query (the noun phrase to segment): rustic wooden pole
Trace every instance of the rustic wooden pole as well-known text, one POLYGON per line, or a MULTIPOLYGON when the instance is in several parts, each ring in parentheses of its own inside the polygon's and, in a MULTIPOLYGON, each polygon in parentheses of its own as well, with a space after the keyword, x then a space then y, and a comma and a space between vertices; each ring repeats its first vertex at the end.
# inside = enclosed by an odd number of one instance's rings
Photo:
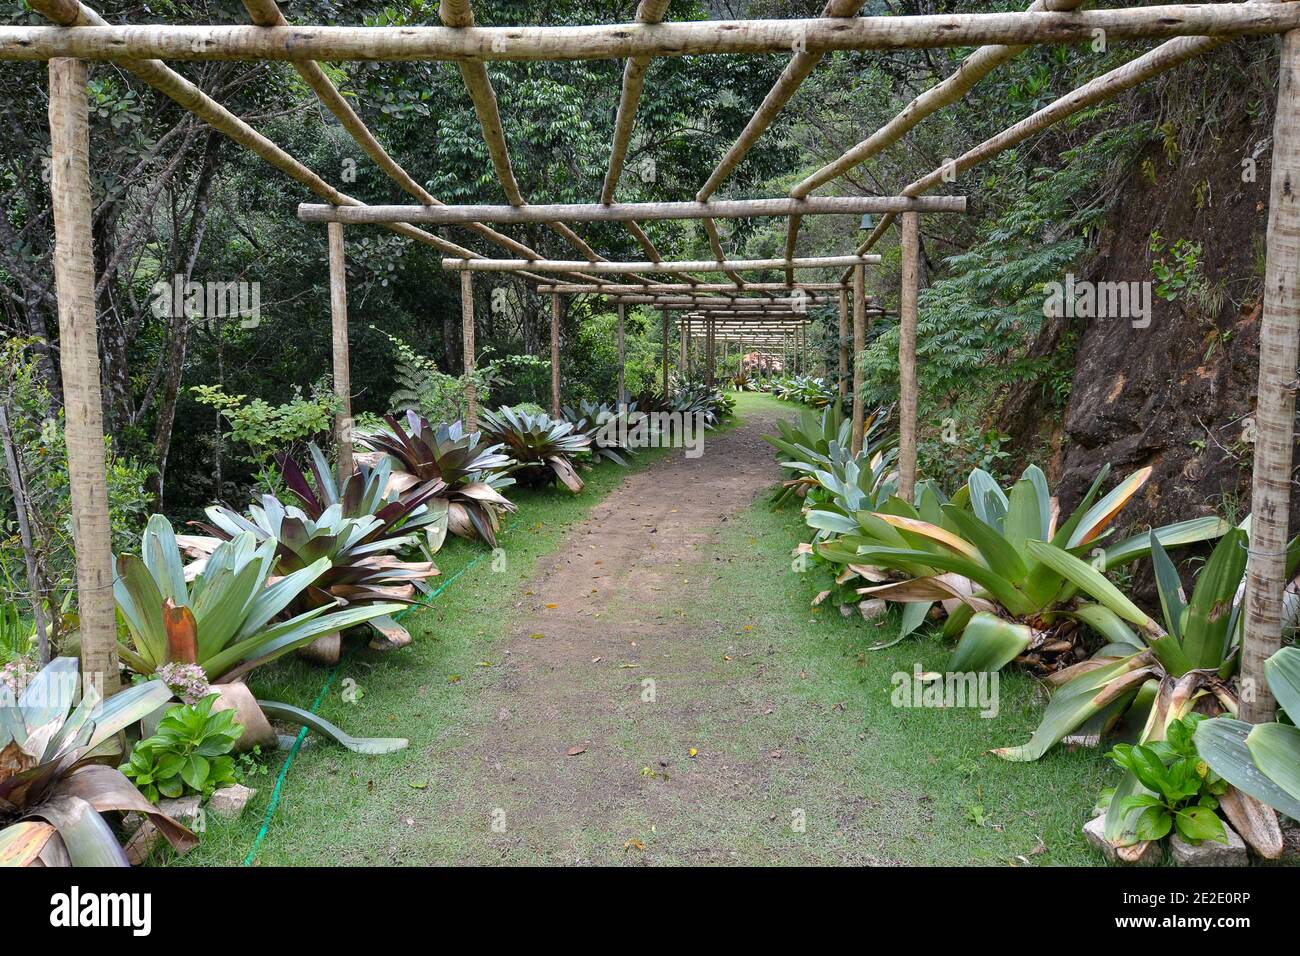
POLYGON ((65 433, 76 560, 83 680, 101 683, 105 697, 120 689, 113 581, 113 561, 107 488, 98 338, 94 294, 94 266, 92 236, 92 199, 88 159, 89 131, 86 65, 80 60, 62 58, 50 60, 48 117, 51 137, 51 190, 55 239, 54 268, 60 335, 60 362, 64 395, 65 433))
MULTIPOLYGON (((338 221, 351 224, 410 223, 445 225, 484 222, 512 224, 551 223, 563 220, 575 222, 619 222, 631 220, 702 220, 801 215, 849 215, 897 213, 909 211, 932 213, 965 213, 968 197, 956 195, 904 197, 880 196, 812 197, 796 201, 787 197, 751 199, 724 199, 705 202, 677 201, 614 203, 573 203, 505 205, 333 205, 300 203, 297 217, 304 222, 338 221)), ((724 249, 710 241, 714 264, 728 261, 724 249)), ((577 260, 585 269, 594 258, 590 260, 577 260)), ((474 260, 473 254, 456 257, 474 260)))
POLYGON ((335 416, 335 435, 338 451, 339 482, 345 482, 353 473, 355 468, 353 454, 346 278, 346 265, 342 224, 329 223, 328 235, 332 329, 334 389, 338 405, 335 416))
POLYGON ((710 319, 707 323, 706 328, 706 385, 711 389, 715 383, 716 362, 715 347, 715 329, 714 320, 710 319))
POLYGON ((1252 509, 1241 668, 1243 687, 1240 717, 1255 724, 1273 720, 1276 705, 1264 675, 1264 661, 1281 646, 1285 553, 1289 533, 1298 348, 1300 341, 1300 39, 1300 31, 1292 31, 1283 36, 1272 152, 1271 190, 1267 234, 1267 255, 1256 405, 1252 509))
POLYGON ((862 392, 864 383, 861 365, 861 354, 865 347, 865 267, 858 266, 853 269, 853 371, 851 452, 855 455, 862 451, 864 422, 865 418, 862 392))
POLYGON ((840 377, 838 390, 841 400, 848 395, 849 357, 848 330, 848 293, 841 289, 838 298, 838 368, 840 377))
MULTIPOLYGON (((863 263, 876 264, 880 262, 880 255, 850 256, 813 257, 730 260, 674 260, 621 262, 609 261, 591 262, 580 260, 514 259, 471 259, 448 257, 441 259, 442 269, 449 271, 514 271, 526 269, 536 273, 581 271, 596 275, 636 273, 646 271, 671 274, 706 272, 752 271, 775 269, 813 269, 847 267, 863 263)), ((792 278, 782 288, 793 287, 798 284, 792 278)))
POLYGON ((665 399, 668 395, 669 373, 669 326, 670 320, 668 311, 660 310, 661 320, 662 352, 661 359, 662 391, 665 399))
POLYGON ((678 320, 679 356, 679 360, 678 364, 679 372, 685 378, 688 374, 688 347, 687 343, 688 339, 688 326, 685 318, 678 320))
POLYGON ((462 272, 461 277, 462 334, 466 400, 465 430, 468 434, 477 430, 478 405, 477 398, 477 388, 474 378, 476 367, 475 322, 474 305, 473 272, 462 272))
POLYGON ((617 405, 621 408, 626 402, 625 385, 625 306, 621 301, 617 306, 617 351, 618 359, 617 382, 617 405))
POLYGON ((800 48, 812 53, 848 50, 967 47, 994 44, 1036 44, 1089 43, 1102 31, 1109 41, 1184 36, 1243 36, 1279 33, 1300 27, 1300 12, 1293 3, 1227 3, 1221 4, 1176 4, 1064 13, 1006 12, 763 20, 708 20, 654 24, 612 23, 576 28, 565 26, 512 26, 469 29, 406 25, 387 27, 304 26, 285 27, 136 25, 104 27, 94 33, 24 26, 0 27, 0 59, 36 60, 75 55, 86 59, 396 61, 447 60, 470 64, 491 61, 572 60, 717 54, 777 54, 800 48))
POLYGON ((905 213, 901 218, 902 240, 902 273, 900 299, 899 380, 900 395, 899 496, 910 503, 914 498, 917 469, 917 404, 916 347, 917 305, 919 274, 919 216, 914 213, 905 213))
POLYGON ((552 417, 559 418, 561 410, 560 346, 561 298, 559 294, 552 294, 551 341, 551 411, 552 417))

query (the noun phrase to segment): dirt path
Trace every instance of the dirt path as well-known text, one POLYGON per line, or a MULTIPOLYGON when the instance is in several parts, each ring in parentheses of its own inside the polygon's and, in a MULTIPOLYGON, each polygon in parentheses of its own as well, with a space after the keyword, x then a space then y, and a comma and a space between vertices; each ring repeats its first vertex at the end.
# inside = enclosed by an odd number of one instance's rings
MULTIPOLYGON (((468 862, 602 863, 647 854, 684 862, 721 862, 736 854, 709 835, 745 794, 762 798, 780 741, 761 754, 727 752, 728 728, 774 712, 752 670, 736 666, 735 640, 751 629, 743 623, 744 594, 710 592, 710 573, 720 529, 779 476, 770 447, 760 437, 772 428, 769 413, 758 413, 727 433, 708 438, 703 456, 687 460, 680 452, 630 476, 589 515, 526 586, 510 636, 501 649, 497 680, 476 701, 477 720, 462 727, 452 813, 494 828, 496 856, 485 860, 480 840, 462 844, 468 862), (700 609, 716 610, 715 619, 701 619, 700 609)), ((753 823, 772 815, 751 804, 753 823)))

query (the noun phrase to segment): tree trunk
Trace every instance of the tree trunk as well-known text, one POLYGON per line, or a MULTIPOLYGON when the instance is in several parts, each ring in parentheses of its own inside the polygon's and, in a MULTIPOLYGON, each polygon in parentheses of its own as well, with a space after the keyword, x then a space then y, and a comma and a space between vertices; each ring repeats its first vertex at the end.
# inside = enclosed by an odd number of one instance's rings
POLYGON ((1300 185, 1300 35, 1299 29, 1284 35, 1279 68, 1279 89, 1274 127, 1263 317, 1260 338, 1250 545, 1246 594, 1246 613, 1242 652, 1242 720, 1259 723, 1273 720, 1276 705, 1264 676, 1264 661, 1281 646, 1285 552, 1289 528, 1289 507, 1293 458, 1297 353, 1300 342, 1300 185))
POLYGON ((899 497, 910 503, 914 500, 917 466, 917 403, 916 354, 915 350, 918 304, 919 270, 919 217, 917 213, 904 213, 901 217, 902 249, 902 273, 900 299, 899 379, 900 400, 899 497))
POLYGON ((83 681, 100 682, 105 697, 120 689, 113 583, 113 563, 107 490, 98 339, 95 316, 92 229, 92 201, 89 170, 89 130, 85 64, 77 59, 50 60, 49 118, 52 161, 51 187, 56 239, 54 265, 59 311, 62 374, 65 398, 65 428, 77 569, 83 681))

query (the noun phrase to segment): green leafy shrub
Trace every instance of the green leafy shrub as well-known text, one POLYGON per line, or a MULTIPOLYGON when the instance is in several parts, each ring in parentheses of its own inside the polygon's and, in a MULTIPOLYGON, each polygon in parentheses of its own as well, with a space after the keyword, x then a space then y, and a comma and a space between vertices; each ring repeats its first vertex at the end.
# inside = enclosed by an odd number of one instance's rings
POLYGON ((1138 745, 1118 744, 1106 755, 1119 766, 1132 773, 1145 790, 1122 799, 1118 809, 1123 814, 1140 811, 1136 821, 1136 836, 1142 840, 1158 841, 1175 829, 1183 839, 1194 844, 1209 840, 1227 843, 1226 831, 1217 814, 1218 800, 1228 789, 1228 783, 1211 769, 1198 755, 1193 736, 1197 724, 1206 716, 1194 713, 1170 723, 1166 730, 1166 739, 1138 745))
POLYGON ((218 787, 237 782, 235 759, 229 754, 242 732, 233 710, 212 711, 219 695, 211 694, 195 705, 181 704, 169 710, 159 724, 155 734, 137 744, 122 769, 146 798, 156 804, 161 797, 176 798, 189 794, 208 796, 218 787))

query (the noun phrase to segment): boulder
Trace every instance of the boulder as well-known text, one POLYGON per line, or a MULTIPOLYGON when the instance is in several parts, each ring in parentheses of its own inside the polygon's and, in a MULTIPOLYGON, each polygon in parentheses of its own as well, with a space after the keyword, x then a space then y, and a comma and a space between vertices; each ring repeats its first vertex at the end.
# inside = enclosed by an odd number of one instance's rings
POLYGON ((209 799, 208 808, 211 813, 226 819, 236 819, 240 817, 249 803, 257 795, 257 790, 238 784, 217 789, 209 799))
POLYGON ((1176 833, 1171 836, 1169 843, 1172 862, 1179 866, 1206 867, 1232 867, 1248 865, 1249 859, 1244 841, 1233 829, 1225 824, 1225 830, 1228 840, 1227 844, 1207 839, 1194 846, 1176 833))
POLYGON ((1087 822, 1083 828, 1083 833, 1088 842, 1100 850, 1109 863, 1122 865, 1157 866, 1163 861, 1163 849, 1159 844, 1151 843, 1138 844, 1130 847, 1116 847, 1104 837, 1105 815, 1099 815, 1087 822))

